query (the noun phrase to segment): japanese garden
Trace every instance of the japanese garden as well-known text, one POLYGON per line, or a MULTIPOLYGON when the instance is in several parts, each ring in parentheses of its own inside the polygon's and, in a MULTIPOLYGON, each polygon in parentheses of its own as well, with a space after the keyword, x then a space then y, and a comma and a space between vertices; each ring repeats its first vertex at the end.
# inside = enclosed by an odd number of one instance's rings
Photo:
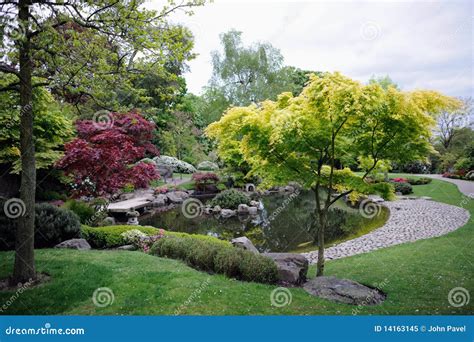
POLYGON ((470 297, 474 290, 474 219, 474 100, 470 97, 443 91, 429 83, 407 88, 386 72, 362 79, 349 72, 322 68, 316 61, 309 69, 288 65, 276 42, 247 41, 244 32, 232 28, 219 33, 218 48, 206 55, 211 72, 199 95, 189 90, 187 81, 200 39, 190 25, 195 14, 213 4, 203 0, 172 2, 151 8, 145 1, 0 1, 1 44, 0 73, 0 315, 473 315, 474 305, 470 297))

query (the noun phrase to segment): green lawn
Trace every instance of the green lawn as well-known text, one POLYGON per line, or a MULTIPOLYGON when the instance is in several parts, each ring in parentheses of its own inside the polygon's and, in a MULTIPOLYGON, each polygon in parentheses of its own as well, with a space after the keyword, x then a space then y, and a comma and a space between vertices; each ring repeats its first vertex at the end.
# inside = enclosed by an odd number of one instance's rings
MULTIPOLYGON (((352 315, 357 307, 334 303, 312 297, 301 289, 290 289, 293 298, 290 304, 280 308, 271 306, 270 295, 275 286, 236 281, 220 275, 209 275, 192 269, 177 261, 158 258, 138 252, 111 251, 37 250, 37 270, 51 274, 51 281, 37 288, 25 291, 8 307, 7 314, 130 314, 140 315, 174 314, 178 308, 181 314, 238 314, 293 314, 297 315, 338 314, 352 315), (102 308, 94 306, 92 299, 93 291, 99 287, 108 287, 114 291, 115 299, 112 305, 102 308)), ((465 307, 455 308, 448 304, 448 292, 455 287, 465 287, 474 296, 474 222, 472 218, 467 225, 445 236, 392 247, 366 254, 328 262, 325 274, 352 279, 370 285, 382 284, 381 288, 388 294, 387 300, 380 306, 359 308, 357 314, 474 314, 474 299, 465 307)), ((474 200, 468 200, 460 194, 455 185, 441 181, 433 180, 432 184, 415 186, 415 194, 429 196, 438 201, 464 207, 474 214, 474 200)), ((0 277, 5 277, 11 272, 13 259, 12 252, 1 252, 0 257, 0 277)), ((2 292, 0 296, 0 306, 14 296, 15 292, 2 292)), ((314 276, 314 266, 309 272, 314 276)))

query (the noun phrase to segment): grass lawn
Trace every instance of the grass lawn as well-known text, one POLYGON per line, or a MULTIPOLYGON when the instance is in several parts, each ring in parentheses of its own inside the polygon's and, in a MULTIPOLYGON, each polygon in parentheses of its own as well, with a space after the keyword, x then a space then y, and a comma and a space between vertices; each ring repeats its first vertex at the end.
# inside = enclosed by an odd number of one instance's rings
MULTIPOLYGON (((240 315, 251 314, 327 315, 334 314, 352 315, 357 308, 357 314, 474 314, 473 297, 468 305, 458 308, 450 306, 447 295, 453 287, 465 287, 474 297, 474 221, 472 217, 467 225, 445 236, 392 247, 357 256, 328 262, 325 274, 352 279, 373 286, 380 284, 382 290, 388 294, 387 300, 380 306, 358 308, 315 298, 298 288, 290 289, 293 298, 290 304, 280 308, 271 306, 270 295, 276 286, 236 281, 220 275, 209 275, 192 269, 177 261, 158 258, 138 252, 107 251, 37 250, 37 270, 51 274, 51 281, 37 288, 25 291, 1 314, 107 314, 140 315, 173 314, 178 310, 182 314, 240 315), (109 287, 114 292, 115 298, 113 304, 103 308, 95 307, 92 301, 92 294, 97 287, 109 287)), ((431 184, 414 186, 415 194, 429 196, 438 201, 466 208, 474 216, 474 201, 462 196, 455 185, 434 179, 431 184)), ((12 270, 13 252, 0 252, 0 277, 6 277, 12 270)), ((0 297, 0 307, 14 296, 16 292, 1 292, 0 297)), ((314 276, 315 270, 312 266, 309 275, 314 276)))

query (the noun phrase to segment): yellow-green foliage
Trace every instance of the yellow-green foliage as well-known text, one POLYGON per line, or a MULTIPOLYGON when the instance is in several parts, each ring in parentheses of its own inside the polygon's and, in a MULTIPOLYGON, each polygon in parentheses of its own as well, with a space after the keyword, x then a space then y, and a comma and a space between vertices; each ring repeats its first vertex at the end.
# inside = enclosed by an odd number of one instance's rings
MULTIPOLYGON (((127 244, 122 235, 122 233, 131 230, 136 229, 150 236, 159 234, 159 229, 151 226, 143 226, 121 225, 97 227, 90 227, 86 225, 82 225, 81 229, 82 237, 88 241, 94 248, 112 248, 127 244)), ((188 237, 202 241, 210 241, 225 246, 232 246, 229 242, 218 239, 214 237, 203 235, 195 235, 178 232, 164 231, 164 236, 181 237, 188 237)))
MULTIPOLYGON (((33 111, 35 115, 34 132, 36 140, 35 145, 36 165, 37 169, 45 168, 50 166, 62 156, 62 149, 65 142, 72 138, 73 132, 73 125, 67 114, 55 101, 51 94, 46 90, 42 88, 36 88, 33 93, 33 111)), ((21 169, 20 162, 20 113, 19 98, 16 93, 5 92, 0 95, 0 163, 13 163, 13 173, 19 173, 21 169)))
POLYGON ((293 97, 291 93, 282 93, 276 101, 265 101, 257 105, 230 108, 220 120, 208 126, 206 134, 218 141, 218 153, 223 160, 236 159, 249 164, 253 175, 259 176, 263 181, 263 186, 284 184, 290 181, 297 181, 308 189, 318 184, 329 185, 329 179, 334 178, 332 186, 339 186, 349 190, 366 191, 366 186, 361 178, 354 175, 347 169, 335 171, 331 166, 335 160, 364 158, 368 172, 382 161, 404 161, 424 158, 432 149, 429 140, 434 122, 433 115, 442 110, 453 110, 460 105, 457 100, 432 91, 403 92, 390 86, 385 89, 378 84, 366 85, 337 73, 327 73, 321 76, 312 75, 310 81, 299 96, 293 97))

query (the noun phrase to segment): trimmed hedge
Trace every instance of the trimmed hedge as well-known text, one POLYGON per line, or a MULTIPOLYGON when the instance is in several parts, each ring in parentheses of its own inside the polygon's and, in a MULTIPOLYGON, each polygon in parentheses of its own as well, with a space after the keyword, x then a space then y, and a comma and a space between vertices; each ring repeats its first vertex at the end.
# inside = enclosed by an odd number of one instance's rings
POLYGON ((87 240, 93 248, 112 248, 121 246, 127 244, 124 238, 121 234, 132 229, 136 229, 150 236, 155 235, 159 233, 159 229, 154 227, 148 227, 125 225, 110 226, 96 227, 90 227, 82 224, 82 234, 83 238, 87 240))
POLYGON ((276 283, 278 279, 278 273, 276 265, 270 258, 238 248, 232 247, 230 243, 211 237, 194 235, 190 235, 179 237, 170 235, 157 241, 151 248, 151 253, 156 256, 165 257, 182 260, 190 266, 204 271, 224 274, 228 276, 242 280, 264 283, 276 283), (203 239, 200 237, 205 237, 208 239, 203 239))
MULTIPOLYGON (((160 230, 157 228, 149 226, 116 225, 97 227, 90 227, 82 224, 82 236, 95 248, 113 248, 121 246, 127 243, 121 234, 127 231, 136 229, 144 233, 149 236, 158 235, 160 230)), ((230 242, 221 240, 210 236, 202 235, 191 235, 186 233, 165 231, 164 236, 183 237, 188 237, 192 236, 195 239, 202 241, 212 241, 224 247, 232 246, 230 242)))
POLYGON ((408 178, 407 181, 409 184, 414 185, 423 185, 431 183, 432 179, 430 178, 424 177, 420 177, 422 178, 408 178))

